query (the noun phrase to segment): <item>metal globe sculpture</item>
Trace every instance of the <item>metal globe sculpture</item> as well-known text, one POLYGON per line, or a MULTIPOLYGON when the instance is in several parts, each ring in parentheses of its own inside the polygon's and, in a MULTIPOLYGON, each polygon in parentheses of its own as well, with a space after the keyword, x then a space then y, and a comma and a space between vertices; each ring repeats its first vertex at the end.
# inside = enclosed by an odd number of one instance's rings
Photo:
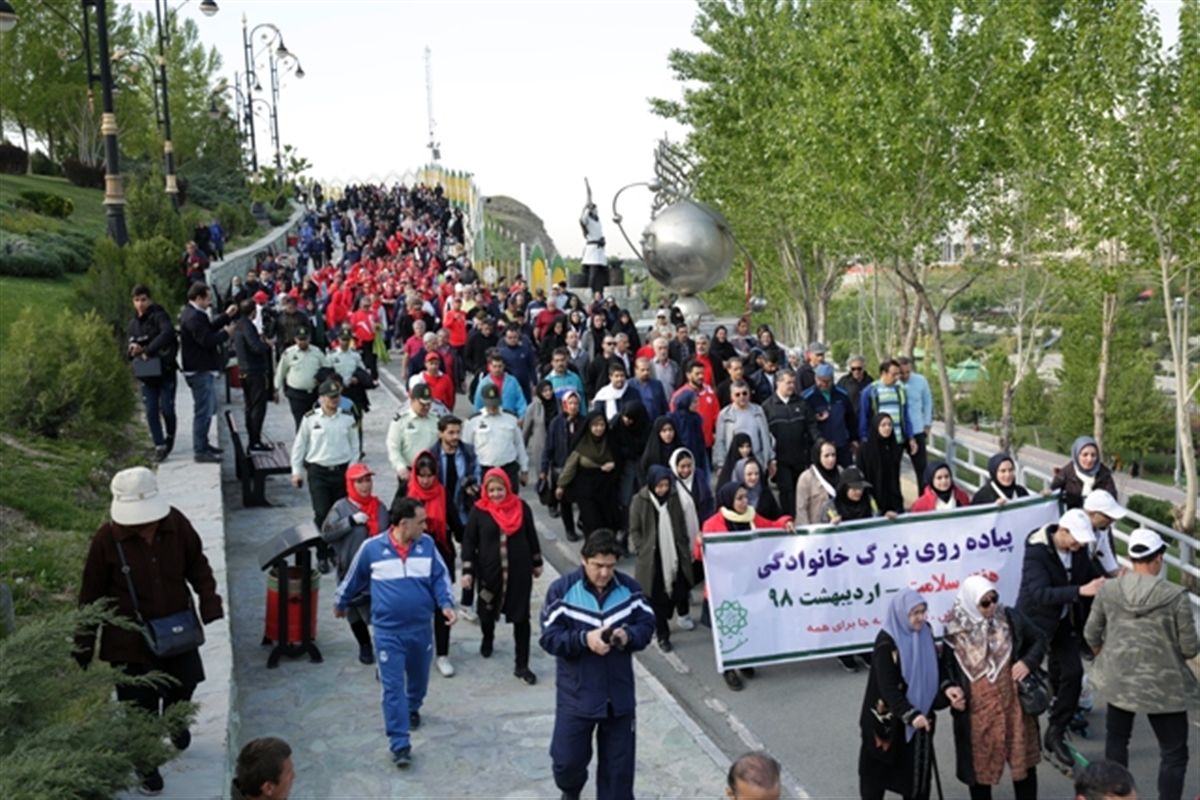
POLYGON ((688 199, 682 199, 660 212, 646 228, 641 239, 644 261, 649 272, 660 284, 682 295, 695 295, 712 289, 727 277, 733 260, 735 244, 726 220, 719 212, 707 205, 688 199))

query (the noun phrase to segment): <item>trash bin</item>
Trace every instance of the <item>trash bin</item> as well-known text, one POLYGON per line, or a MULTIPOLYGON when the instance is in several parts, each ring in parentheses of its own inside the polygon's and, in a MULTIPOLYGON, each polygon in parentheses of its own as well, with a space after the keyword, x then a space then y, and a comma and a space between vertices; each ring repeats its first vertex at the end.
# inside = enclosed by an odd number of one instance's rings
MULTIPOLYGON (((303 573, 300 567, 290 566, 288 570, 288 589, 287 640, 281 643, 291 645, 303 642, 300 607, 301 601, 301 580, 303 573)), ((267 586, 265 628, 264 639, 274 642, 280 642, 278 605, 280 601, 279 592, 278 567, 273 567, 268 571, 267 586)), ((314 569, 310 571, 312 588, 310 599, 311 638, 316 640, 319 601, 320 573, 314 569)))

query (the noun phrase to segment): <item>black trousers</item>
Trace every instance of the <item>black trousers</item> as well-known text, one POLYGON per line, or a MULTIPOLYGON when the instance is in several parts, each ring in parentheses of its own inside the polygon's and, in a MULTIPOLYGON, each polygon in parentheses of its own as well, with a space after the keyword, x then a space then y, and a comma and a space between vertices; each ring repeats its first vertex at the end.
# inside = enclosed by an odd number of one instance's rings
MULTIPOLYGON (((435 653, 437 657, 448 656, 449 651, 450 627, 446 621, 440 608, 434 611, 434 625, 435 653)), ((438 551, 442 556, 452 583, 454 579, 456 562, 456 554, 453 541, 448 541, 446 548, 438 547, 438 551)))
POLYGON ((310 495, 316 526, 320 530, 329 511, 336 502, 346 496, 345 475, 349 463, 328 467, 313 463, 306 463, 310 495))
POLYGON ((915 473, 918 485, 918 494, 922 493, 925 488, 925 473, 927 465, 926 435, 922 432, 914 434, 913 438, 917 443, 917 453, 908 452, 915 473))
MULTIPOLYGON (((1188 722, 1186 710, 1178 712, 1147 715, 1159 745, 1160 761, 1157 782, 1158 800, 1181 800, 1189 757, 1188 746, 1188 722)), ((1135 713, 1110 704, 1107 706, 1105 757, 1124 766, 1128 766, 1128 746, 1132 731, 1135 713)))
POLYGON ((658 641, 669 641, 670 635, 669 621, 673 615, 677 613, 682 616, 690 612, 690 588, 681 571, 677 572, 673 585, 668 589, 663 578, 661 556, 655 542, 654 575, 650 598, 655 615, 655 628, 658 641))
POLYGON ((245 423, 249 444, 253 445, 261 443, 262 430, 267 410, 267 404, 271 394, 266 374, 243 374, 240 378, 244 394, 245 416, 245 423))
POLYGON ((796 486, 800 475, 808 466, 792 465, 777 461, 777 469, 775 477, 781 509, 785 515, 794 516, 796 508, 796 486))
POLYGON ((587 781, 588 769, 593 753, 592 741, 594 736, 597 745, 596 784, 596 797, 605 800, 632 800, 636 757, 636 723, 634 713, 618 716, 610 715, 599 719, 580 717, 556 709, 555 720, 550 749, 555 785, 564 792, 575 795, 580 793, 587 781))
POLYGON ((609 268, 605 265, 587 265, 586 269, 588 274, 589 287, 594 295, 603 293, 609 282, 609 268))
MULTIPOLYGON (((530 619, 512 623, 515 647, 515 668, 519 670, 528 667, 530 652, 531 626, 530 619)), ((496 614, 486 606, 481 603, 479 609, 479 621, 484 642, 490 643, 494 641, 496 618, 496 614)))
MULTIPOLYGON (((1027 774, 1026 778, 1020 781, 1013 780, 1013 788, 1015 800, 1038 800, 1036 768, 1031 768, 1027 774)), ((983 784, 975 784, 968 787, 970 800, 992 800, 992 786, 983 784)))
POLYGON ((131 676, 142 676, 156 670, 164 672, 175 678, 180 683, 163 686, 142 686, 116 685, 117 701, 132 703, 144 709, 152 715, 158 716, 177 703, 190 701, 198 683, 204 676, 202 664, 198 650, 160 661, 157 665, 137 664, 112 664, 131 676))
POLYGON ((297 431, 305 414, 314 407, 317 401, 317 395, 315 391, 309 392, 304 392, 291 388, 286 388, 285 393, 287 397, 291 413, 293 417, 295 428, 297 431))
POLYGON ((1069 619, 1062 619, 1050 641, 1048 665, 1051 685, 1054 692, 1054 698, 1048 716, 1049 729, 1060 733, 1065 731, 1077 708, 1082 688, 1083 671, 1080 639, 1069 619))

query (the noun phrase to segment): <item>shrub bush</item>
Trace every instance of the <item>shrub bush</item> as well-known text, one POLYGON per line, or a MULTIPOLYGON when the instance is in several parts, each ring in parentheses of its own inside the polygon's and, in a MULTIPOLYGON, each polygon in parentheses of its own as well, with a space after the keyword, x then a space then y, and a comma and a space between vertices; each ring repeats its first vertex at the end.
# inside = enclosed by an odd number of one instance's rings
POLYGON ((74 203, 68 198, 47 192, 32 190, 26 190, 21 192, 16 205, 43 215, 59 219, 64 219, 70 216, 74 210, 74 203))
POLYGON ((10 249, 8 244, 0 248, 0 274, 16 277, 60 278, 63 274, 63 268, 54 254, 28 246, 10 249))
POLYGON ((1172 511, 1172 506, 1170 502, 1142 495, 1130 495, 1126 503, 1129 510, 1142 515, 1170 528, 1174 528, 1174 523, 1172 511))
POLYGON ((258 229, 258 225, 246 204, 234 205, 227 203, 222 203, 216 207, 215 215, 225 232, 226 241, 243 234, 254 234, 258 229))
POLYGON ((126 211, 131 239, 140 240, 161 236, 182 248, 191 235, 191 230, 184 227, 181 217, 172 206, 169 196, 163 190, 163 179, 160 173, 151 173, 144 179, 130 180, 126 188, 126 211))
POLYGON ((135 773, 159 766, 176 755, 166 736, 186 726, 195 715, 195 704, 179 704, 159 718, 126 703, 114 703, 110 698, 116 685, 136 682, 145 685, 171 679, 158 672, 146 678, 130 678, 100 662, 83 671, 71 660, 72 636, 77 627, 93 627, 103 620, 120 624, 111 613, 93 608, 21 620, 13 634, 0 640, 0 695, 5 698, 5 724, 0 727, 0 796, 11 798, 70 797, 81 798, 110 797, 136 783, 135 773))
POLYGON ((49 328, 33 308, 26 307, 12 326, 4 352, 0 357, 0 415, 7 425, 52 438, 68 433, 86 431, 91 434, 125 424, 130 420, 134 404, 131 375, 108 325, 94 311, 79 315, 68 310, 61 311, 49 328))
POLYGON ((64 160, 62 164, 63 172, 70 183, 84 188, 105 189, 105 167, 103 163, 95 165, 85 164, 76 159, 71 158, 64 160))
POLYGON ((33 174, 38 175, 60 177, 64 174, 61 165, 54 161, 44 152, 40 150, 34 153, 32 157, 32 170, 33 174))
POLYGON ((172 244, 160 237, 136 242, 123 249, 106 239, 96 240, 93 261, 77 287, 74 307, 79 312, 94 311, 107 325, 112 336, 122 337, 132 312, 130 293, 133 286, 140 283, 151 289, 152 295, 174 317, 174 311, 183 303, 184 281, 178 265, 178 249, 172 244))
POLYGON ((0 173, 18 175, 25 174, 27 170, 29 157, 27 151, 22 148, 7 142, 0 142, 0 173))

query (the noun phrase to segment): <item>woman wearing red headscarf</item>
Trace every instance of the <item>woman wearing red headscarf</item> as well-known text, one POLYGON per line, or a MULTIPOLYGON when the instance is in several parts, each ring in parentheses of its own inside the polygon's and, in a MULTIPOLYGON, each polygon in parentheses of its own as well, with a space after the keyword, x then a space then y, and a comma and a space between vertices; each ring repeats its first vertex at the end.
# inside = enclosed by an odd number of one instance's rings
MULTIPOLYGON (((447 521, 447 494, 438 477, 437 461, 429 451, 421 451, 413 462, 407 486, 403 495, 421 501, 426 512, 426 532, 432 537, 452 579, 455 569, 456 559, 455 548, 448 532, 447 521)), ((434 616, 436 667, 444 677, 451 677, 456 672, 448 657, 450 629, 439 608, 434 616)))
POLYGON ((480 652, 485 659, 493 653, 495 622, 501 611, 513 626, 515 645, 515 676, 530 685, 536 683, 537 677, 529 668, 531 624, 530 619, 530 602, 533 580, 542 573, 542 556, 531 509, 513 491, 507 476, 501 468, 493 468, 484 473, 483 495, 470 513, 463 537, 463 586, 468 589, 477 584, 478 610, 483 637, 480 652))
MULTIPOLYGON (((339 584, 343 580, 349 567, 363 542, 388 528, 388 510, 378 497, 373 495, 373 473, 365 463, 354 463, 347 469, 345 477, 347 496, 337 501, 328 512, 322 527, 321 536, 334 550, 339 584)), ((359 660, 364 664, 375 663, 368 625, 370 618, 369 593, 360 598, 352 599, 346 617, 360 649, 359 660)))

